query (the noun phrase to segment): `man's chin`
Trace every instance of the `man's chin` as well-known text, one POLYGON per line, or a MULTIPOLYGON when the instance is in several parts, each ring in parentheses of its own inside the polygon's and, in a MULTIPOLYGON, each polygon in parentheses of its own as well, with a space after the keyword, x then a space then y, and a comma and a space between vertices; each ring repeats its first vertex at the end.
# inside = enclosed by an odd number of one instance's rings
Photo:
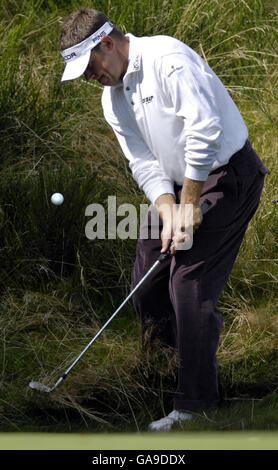
POLYGON ((117 85, 121 82, 121 79, 116 80, 116 79, 111 78, 107 77, 102 77, 97 81, 104 86, 109 86, 109 87, 117 85))
POLYGON ((99 80, 98 80, 101 85, 106 86, 111 86, 115 83, 113 83, 113 79, 110 78, 105 76, 101 76, 99 80))

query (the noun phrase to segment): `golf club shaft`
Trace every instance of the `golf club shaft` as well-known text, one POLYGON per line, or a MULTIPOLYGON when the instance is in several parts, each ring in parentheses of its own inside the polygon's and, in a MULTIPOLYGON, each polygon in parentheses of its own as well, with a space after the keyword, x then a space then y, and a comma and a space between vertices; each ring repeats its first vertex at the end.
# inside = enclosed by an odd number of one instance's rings
MULTIPOLYGON (((83 350, 73 362, 61 377, 59 378, 54 387, 58 386, 66 377, 71 370, 77 363, 98 337, 106 327, 113 319, 122 308, 139 288, 149 276, 163 260, 168 258, 170 255, 170 247, 168 251, 161 256, 159 258, 139 282, 117 309, 113 314, 100 329, 97 333, 83 350)), ((206 212, 209 207, 208 201, 205 201, 201 207, 203 214, 206 212)))
POLYGON ((122 303, 113 314, 100 329, 97 333, 88 344, 74 361, 60 378, 57 382, 57 386, 60 382, 59 381, 63 380, 67 376, 70 371, 76 364, 81 358, 89 348, 102 332, 106 327, 113 319, 122 308, 128 301, 137 290, 143 283, 145 280, 157 266, 161 261, 157 260, 147 273, 130 293, 122 303))
MULTIPOLYGON (((170 257, 171 255, 170 249, 171 245, 170 245, 167 251, 161 254, 158 259, 152 266, 135 287, 117 309, 113 314, 100 329, 78 356, 76 358, 64 373, 57 381, 54 385, 49 391, 53 391, 67 376, 72 369, 77 363, 98 337, 106 327, 113 319, 117 314, 133 295, 156 268, 156 267, 166 259, 170 257)), ((208 201, 204 201, 201 207, 203 214, 207 211, 211 203, 208 201)))

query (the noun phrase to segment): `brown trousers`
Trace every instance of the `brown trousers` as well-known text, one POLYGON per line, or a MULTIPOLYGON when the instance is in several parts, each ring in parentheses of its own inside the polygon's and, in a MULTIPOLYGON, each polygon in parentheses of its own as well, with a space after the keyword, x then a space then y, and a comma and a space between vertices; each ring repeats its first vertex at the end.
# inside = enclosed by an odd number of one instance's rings
MULTIPOLYGON (((212 172, 205 183, 200 202, 207 200, 212 204, 204 217, 201 225, 194 235, 193 247, 189 250, 179 251, 170 259, 163 262, 151 275, 134 295, 133 304, 142 326, 142 339, 143 345, 149 328, 152 330, 152 340, 157 338, 165 344, 177 348, 179 357, 178 384, 174 399, 174 409, 194 411, 218 406, 219 400, 219 393, 216 354, 223 322, 222 314, 217 308, 217 301, 227 282, 249 222, 257 209, 263 187, 265 174, 269 172, 253 149, 248 140, 244 147, 231 158, 228 164, 212 172)), ((136 285, 159 256, 161 248, 161 239, 138 239, 136 259, 132 275, 132 289, 136 285)), ((180 200, 181 187, 175 187, 177 204, 180 200)), ((149 234, 151 230, 150 212, 147 219, 149 234)))

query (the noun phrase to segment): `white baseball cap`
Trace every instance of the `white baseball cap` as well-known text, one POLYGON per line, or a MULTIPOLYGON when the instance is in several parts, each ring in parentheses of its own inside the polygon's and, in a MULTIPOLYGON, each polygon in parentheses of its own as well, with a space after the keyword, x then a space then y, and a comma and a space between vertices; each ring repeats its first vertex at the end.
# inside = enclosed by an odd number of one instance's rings
POLYGON ((92 49, 97 46, 103 37, 108 35, 112 31, 114 26, 112 22, 109 21, 104 24, 95 32, 87 38, 81 42, 69 48, 62 50, 61 54, 65 61, 66 65, 61 81, 65 81, 74 79, 80 77, 85 71, 89 62, 90 57, 92 49))

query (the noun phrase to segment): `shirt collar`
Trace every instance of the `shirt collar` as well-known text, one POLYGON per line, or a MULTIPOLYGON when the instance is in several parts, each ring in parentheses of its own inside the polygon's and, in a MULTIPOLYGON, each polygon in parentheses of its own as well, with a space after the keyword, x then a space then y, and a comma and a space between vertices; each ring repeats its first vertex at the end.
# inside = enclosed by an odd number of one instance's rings
POLYGON ((130 33, 126 34, 126 37, 130 38, 129 39, 129 57, 128 66, 127 70, 126 75, 133 72, 137 72, 140 70, 141 66, 141 52, 139 51, 138 42, 139 38, 136 37, 130 33))

